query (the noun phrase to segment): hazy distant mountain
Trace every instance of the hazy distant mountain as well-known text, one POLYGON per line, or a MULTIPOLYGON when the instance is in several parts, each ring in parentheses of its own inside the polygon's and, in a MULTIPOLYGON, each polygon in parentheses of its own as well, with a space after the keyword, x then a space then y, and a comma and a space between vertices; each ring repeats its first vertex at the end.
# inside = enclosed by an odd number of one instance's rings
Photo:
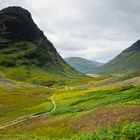
POLYGON ((30 13, 26 10, 20 7, 9 7, 0 11, 0 71, 2 71, 7 77, 15 80, 28 81, 36 83, 37 80, 43 80, 39 83, 49 80, 51 81, 53 80, 57 77, 70 77, 74 75, 75 75, 74 78, 79 73, 67 64, 57 52, 52 43, 46 38, 44 34, 37 26, 34 22, 32 18, 30 13))
POLYGON ((103 74, 113 74, 129 72, 140 70, 140 40, 139 40, 133 44, 128 48, 121 53, 116 57, 107 63, 95 69, 94 68, 94 73, 103 74))
POLYGON ((69 58, 65 58, 65 61, 69 64, 74 68, 79 71, 83 73, 92 73, 93 69, 94 69, 98 66, 102 64, 101 63, 94 61, 88 60, 84 58, 76 57, 67 57, 69 58))
POLYGON ((88 61, 91 61, 96 67, 99 66, 103 65, 103 63, 91 60, 88 61))

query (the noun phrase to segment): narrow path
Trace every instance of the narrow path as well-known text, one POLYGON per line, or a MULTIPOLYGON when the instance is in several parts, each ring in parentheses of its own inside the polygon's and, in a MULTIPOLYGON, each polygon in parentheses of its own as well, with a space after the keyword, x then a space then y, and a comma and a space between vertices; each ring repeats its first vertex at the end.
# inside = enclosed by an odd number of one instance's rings
POLYGON ((51 112, 56 110, 56 104, 54 99, 55 95, 55 94, 51 96, 51 101, 53 105, 53 107, 51 111, 44 113, 39 114, 38 112, 39 115, 33 114, 30 116, 25 118, 25 116, 23 119, 15 121, 14 122, 1 127, 0 128, 0 129, 4 129, 11 126, 15 125, 21 122, 25 121, 29 119, 40 117, 46 115, 51 112))
POLYGON ((53 108, 50 112, 57 110, 56 109, 56 104, 54 99, 55 93, 52 97, 51 95, 51 100, 53 104, 53 108))

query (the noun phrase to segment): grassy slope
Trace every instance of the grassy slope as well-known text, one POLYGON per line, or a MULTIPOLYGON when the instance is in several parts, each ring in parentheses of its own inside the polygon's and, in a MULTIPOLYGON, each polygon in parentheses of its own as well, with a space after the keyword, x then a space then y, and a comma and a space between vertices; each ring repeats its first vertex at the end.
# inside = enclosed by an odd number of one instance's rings
POLYGON ((140 70, 140 60, 139 62, 140 56, 140 40, 137 41, 129 47, 126 49, 121 53, 113 59, 107 63, 101 66, 94 70, 93 69, 94 73, 103 74, 116 74, 127 73, 131 72, 138 71, 140 70))
POLYGON ((45 111, 49 111, 52 107, 52 105, 49 98, 51 96, 50 93, 51 92, 49 89, 36 87, 21 87, 15 88, 16 87, 12 88, 4 89, 6 88, 0 88, 0 113, 1 111, 0 120, 0 125, 6 124, 15 120, 17 120, 24 117, 28 117, 28 115, 30 115, 34 113, 45 111))
POLYGON ((113 73, 118 74, 128 72, 136 71, 140 69, 140 64, 139 60, 140 56, 140 51, 135 52, 134 50, 134 52, 124 53, 121 57, 119 56, 115 59, 112 60, 108 63, 96 69, 96 73, 105 74, 112 74, 110 73, 115 74, 113 73))
MULTIPOLYGON (((53 94, 46 94, 40 95, 42 91, 40 92, 36 89, 37 96, 33 98, 38 104, 31 103, 31 105, 35 110, 28 108, 30 113, 40 110, 39 106, 43 103, 42 110, 46 107, 48 111, 51 106, 49 101, 51 95, 56 94, 55 99, 57 107, 55 111, 49 114, 50 118, 46 116, 33 119, 20 123, 12 127, 7 128, 0 132, 1 134, 10 135, 10 137, 21 137, 25 138, 29 137, 35 139, 45 139, 49 137, 57 139, 64 137, 67 138, 72 136, 73 138, 87 140, 91 138, 101 139, 106 130, 106 137, 111 138, 117 139, 124 136, 124 139, 130 139, 128 135, 138 137, 139 121, 138 115, 140 102, 140 89, 139 85, 132 86, 131 84, 126 86, 126 85, 117 84, 103 85, 95 87, 87 87, 87 84, 94 84, 103 81, 108 81, 107 77, 103 78, 97 78, 89 79, 91 78, 84 79, 80 79, 79 82, 75 81, 77 85, 73 85, 74 81, 68 85, 63 89, 58 89, 53 91, 53 94), (105 124, 109 123, 109 119, 107 115, 112 109, 112 115, 109 116, 117 119, 110 125, 117 125, 112 128, 108 128, 102 129, 93 133, 86 130, 90 125, 94 126, 93 123, 97 123, 101 121, 99 128, 102 128, 105 124), (83 136, 81 129, 89 133, 83 136), (41 97, 36 101, 36 99, 39 95, 45 99, 41 101, 41 97), (105 123, 102 123, 106 115, 107 119, 105 123), (84 86, 85 89, 80 89, 76 86, 80 87, 84 86), (115 121, 122 117, 122 121, 115 121), (111 108, 107 111, 105 108, 107 107, 111 108), (84 121, 88 116, 88 121, 84 121), (126 132, 123 128, 128 129, 126 132), (72 135, 76 133, 75 137, 72 135), (130 133, 131 129, 134 130, 130 133), (79 127, 77 127, 79 121, 79 127), (122 122, 129 121, 126 123, 122 122), (113 110, 117 110, 115 112, 113 110), (117 113, 116 115, 113 113, 117 113), (43 101, 46 100, 47 102, 43 101)), ((14 112, 14 111, 6 115, 6 112, 2 113, 6 120, 7 118, 12 119, 11 114, 19 114, 18 109, 14 112)), ((116 82, 126 80, 125 75, 123 79, 122 76, 119 81, 119 78, 116 82)), ((22 101, 23 102, 30 106, 27 99, 22 101)), ((26 98, 30 99, 30 91, 29 94, 26 94, 26 98)), ((8 98, 5 93, 1 98, 8 98)), ((19 100, 24 94, 17 93, 23 95, 19 96, 19 100)), ((17 105, 22 107, 22 102, 17 105)), ((43 89, 47 92, 50 89, 43 89)), ((33 91, 31 89, 31 93, 35 93, 33 91)), ((16 97, 15 92, 12 93, 16 97)), ((25 109, 27 113, 26 106, 25 109)), ((7 103, 9 102, 7 99, 7 103)), ((91 130, 93 129, 91 126, 91 130)))
MULTIPOLYGON (((124 104, 130 101, 134 102, 134 104, 139 104, 139 99, 138 99, 140 95, 140 88, 132 88, 132 90, 124 91, 121 92, 121 89, 122 90, 124 90, 124 86, 122 89, 120 88, 118 92, 117 90, 112 91, 104 90, 106 91, 89 92, 85 94, 77 96, 72 98, 73 97, 63 100, 65 99, 58 100, 57 103, 57 109, 51 114, 55 115, 59 115, 57 116, 64 115, 75 115, 81 112, 83 112, 98 108, 106 106, 112 104, 110 105, 119 104, 124 104), (133 91, 133 95, 132 93, 133 91)), ((57 95, 56 98, 57 100, 57 95)), ((126 88, 127 90, 127 87, 126 88)))
MULTIPOLYGON (((61 80, 66 79, 72 79, 76 77, 80 77, 81 75, 69 66, 62 61, 64 60, 59 60, 51 59, 52 56, 53 58, 56 54, 55 53, 49 54, 49 57, 45 52, 47 50, 39 50, 37 51, 36 49, 38 49, 38 44, 33 43, 26 41, 22 41, 13 43, 9 42, 8 44, 8 40, 1 39, 0 42, 1 42, 0 45, 1 48, 0 53, 0 71, 7 76, 7 78, 19 81, 29 82, 32 83, 44 85, 51 85, 61 80), (41 58, 39 59, 36 55, 37 59, 30 57, 32 58, 27 58, 28 55, 34 53, 34 51, 37 52, 35 51, 39 52, 39 54, 41 58), (46 63, 44 66, 40 66, 44 64, 41 62, 44 61, 41 59, 45 59, 46 63), (50 60, 48 60, 49 58, 50 56, 50 60)), ((39 43, 40 45, 42 41, 41 40, 37 42, 41 42, 39 43)), ((49 50, 46 52, 49 53, 49 50)))

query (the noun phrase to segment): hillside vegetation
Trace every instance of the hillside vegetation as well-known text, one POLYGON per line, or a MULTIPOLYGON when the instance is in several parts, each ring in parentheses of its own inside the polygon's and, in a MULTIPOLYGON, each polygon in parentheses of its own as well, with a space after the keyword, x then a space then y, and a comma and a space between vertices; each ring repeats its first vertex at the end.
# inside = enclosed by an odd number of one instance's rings
POLYGON ((30 13, 26 10, 22 8, 18 7, 9 7, 0 11, 0 66, 0 71, 6 76, 11 79, 21 81, 41 84, 46 85, 50 85, 54 83, 59 79, 60 81, 60 77, 67 78, 74 78, 78 76, 80 76, 80 74, 66 63, 57 52, 52 43, 45 37, 43 33, 37 26, 34 22, 32 18, 30 13), (45 83, 44 81, 49 81, 45 83), (55 81, 54 79, 55 76, 55 81))
POLYGON ((0 116, 0 123, 1 121, 0 132, 1 138, 5 138, 2 136, 6 136, 9 138, 18 139, 22 138, 27 139, 51 139, 55 140, 60 139, 78 139, 83 140, 94 139, 107 139, 111 140, 114 139, 118 140, 122 138, 128 140, 135 139, 139 139, 140 120, 139 116, 140 110, 140 82, 139 78, 140 74, 137 73, 136 75, 124 75, 120 77, 110 77, 86 78, 82 78, 78 80, 74 80, 64 85, 49 88, 33 86, 23 83, 15 83, 11 87, 7 89, 1 85, 1 93, 0 95, 2 116, 0 116), (51 111, 53 108, 53 104, 51 100, 52 95, 54 99, 56 106, 55 110, 51 111), (12 125, 8 124, 18 121, 19 122, 12 125))
POLYGON ((96 69, 93 69, 93 73, 104 74, 119 74, 129 72, 138 71, 140 68, 140 40, 139 40, 136 42, 131 46, 116 57, 107 63, 101 66, 96 69))

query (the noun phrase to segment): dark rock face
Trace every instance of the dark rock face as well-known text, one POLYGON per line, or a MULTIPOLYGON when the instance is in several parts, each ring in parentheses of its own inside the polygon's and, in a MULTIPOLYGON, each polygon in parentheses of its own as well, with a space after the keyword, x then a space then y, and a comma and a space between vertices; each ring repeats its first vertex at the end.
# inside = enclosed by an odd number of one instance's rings
POLYGON ((4 36, 3 37, 8 39, 17 41, 20 40, 26 40, 33 41, 38 38, 44 38, 44 34, 43 33, 37 26, 34 22, 32 18, 30 13, 26 10, 20 7, 9 7, 0 11, 0 36, 4 36))

